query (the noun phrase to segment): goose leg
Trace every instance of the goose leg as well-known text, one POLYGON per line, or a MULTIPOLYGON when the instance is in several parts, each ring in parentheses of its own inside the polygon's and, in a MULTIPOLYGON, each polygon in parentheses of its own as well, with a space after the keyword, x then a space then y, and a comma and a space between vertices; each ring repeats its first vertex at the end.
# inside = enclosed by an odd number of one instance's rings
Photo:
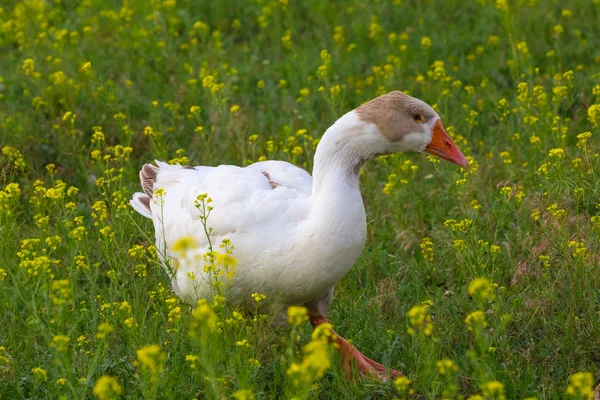
MULTIPOLYGON (((399 371, 388 369, 381 364, 363 355, 357 348, 352 345, 345 339, 332 330, 333 335, 331 337, 332 343, 334 343, 340 355, 341 361, 341 366, 344 371, 347 378, 350 378, 353 364, 355 362, 362 376, 374 376, 383 381, 385 381, 391 377, 393 379, 402 375, 399 371)), ((327 318, 323 317, 311 317, 310 320, 314 330, 318 325, 328 322, 327 318)))

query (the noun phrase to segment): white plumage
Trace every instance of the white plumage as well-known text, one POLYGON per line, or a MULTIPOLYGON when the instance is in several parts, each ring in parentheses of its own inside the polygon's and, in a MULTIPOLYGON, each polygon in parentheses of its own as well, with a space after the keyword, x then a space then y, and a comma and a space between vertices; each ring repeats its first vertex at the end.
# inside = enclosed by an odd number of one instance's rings
MULTIPOLYGON (((333 287, 349 270, 357 260, 364 246, 366 237, 366 218, 358 183, 359 171, 364 161, 377 155, 403 151, 430 152, 465 167, 467 162, 444 130, 438 115, 427 104, 396 91, 376 99, 345 115, 325 132, 316 150, 312 177, 304 170, 283 161, 268 161, 256 163, 243 168, 226 165, 215 167, 184 167, 156 161, 157 166, 145 165, 140 173, 144 193, 134 193, 131 203, 139 213, 153 220, 160 258, 171 273, 173 288, 178 295, 192 304, 200 298, 211 299, 215 293, 206 270, 203 257, 209 250, 209 242, 195 202, 199 195, 204 194, 211 198, 212 211, 207 221, 213 249, 223 251, 217 247, 225 239, 229 239, 234 247, 232 255, 237 261, 234 274, 225 282, 227 299, 236 306, 254 310, 253 292, 267 295, 266 308, 284 322, 286 308, 291 305, 305 305, 308 309, 313 327, 325 322, 333 294, 333 287), (194 245, 183 250, 175 246, 181 238, 193 238, 194 245)), ((364 356, 341 337, 335 336, 343 360, 355 359, 363 373, 386 373, 383 366, 364 356)))
MULTIPOLYGON (((217 249, 223 239, 229 239, 234 247, 232 256, 237 260, 235 273, 228 286, 228 300, 237 305, 246 305, 253 310, 251 293, 260 293, 267 296, 270 311, 278 313, 282 321, 288 305, 305 305, 313 300, 323 298, 316 306, 326 314, 334 285, 356 261, 364 245, 366 224, 363 205, 357 182, 357 170, 349 172, 346 166, 338 166, 335 155, 323 154, 325 164, 333 167, 324 170, 321 178, 326 185, 318 185, 315 197, 313 179, 307 171, 283 161, 268 161, 255 163, 244 168, 227 165, 189 168, 156 161, 157 167, 150 166, 156 173, 152 190, 162 188, 166 194, 159 200, 156 196, 149 202, 150 211, 140 200, 145 194, 136 192, 132 201, 133 207, 145 216, 151 215, 156 233, 156 244, 163 260, 171 265, 174 273, 172 282, 175 293, 193 305, 198 298, 210 298, 215 294, 209 283, 209 276, 202 270, 205 263, 201 257, 208 251, 208 242, 195 201, 200 194, 206 193, 211 199, 212 210, 207 224, 212 230, 210 235, 213 248, 217 249), (173 245, 184 236, 194 238, 196 247, 183 254, 173 250, 173 245)), ((354 115, 348 115, 345 120, 365 125, 354 115)), ((333 131, 331 137, 339 135, 333 131)))

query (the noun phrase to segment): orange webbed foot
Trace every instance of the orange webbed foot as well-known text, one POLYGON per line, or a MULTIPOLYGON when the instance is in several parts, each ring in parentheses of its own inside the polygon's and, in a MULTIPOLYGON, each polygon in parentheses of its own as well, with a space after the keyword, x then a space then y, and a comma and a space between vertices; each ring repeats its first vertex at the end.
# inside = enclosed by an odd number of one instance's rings
MULTIPOLYGON (((331 339, 332 343, 336 346, 341 358, 341 366, 344 371, 347 378, 350 379, 354 363, 356 365, 361 375, 375 377, 381 381, 385 382, 390 378, 394 379, 403 374, 398 371, 384 367, 383 365, 367 357, 345 339, 339 335, 332 331, 331 339)), ((311 317, 311 324, 315 327, 323 323, 328 323, 327 319, 322 317, 311 317)))

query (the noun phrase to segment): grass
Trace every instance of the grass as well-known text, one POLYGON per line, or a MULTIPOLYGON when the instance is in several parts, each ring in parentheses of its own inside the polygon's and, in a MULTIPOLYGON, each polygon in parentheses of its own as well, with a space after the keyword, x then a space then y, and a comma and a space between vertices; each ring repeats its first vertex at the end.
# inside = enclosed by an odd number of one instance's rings
POLYGON ((600 190, 598 137, 600 133, 600 2, 552 1, 315 1, 161 1, 3 1, 0 11, 0 255, 0 397, 5 398, 266 398, 405 398, 416 392, 428 398, 588 398, 600 375, 600 190), (311 340, 308 325, 271 329, 268 316, 245 318, 220 302, 190 307, 173 295, 168 277, 157 262, 151 223, 133 212, 127 201, 139 189, 138 172, 142 164, 155 159, 196 165, 247 164, 264 158, 287 160, 310 170, 317 139, 336 118, 367 100, 398 88, 433 104, 459 147, 476 161, 466 173, 447 163, 434 163, 417 154, 398 154, 367 163, 360 180, 368 217, 368 243, 358 263, 340 283, 329 317, 335 328, 368 355, 404 372, 411 383, 344 379, 333 352, 321 349, 312 356, 303 346, 311 340), (300 372, 287 373, 294 362, 300 372))

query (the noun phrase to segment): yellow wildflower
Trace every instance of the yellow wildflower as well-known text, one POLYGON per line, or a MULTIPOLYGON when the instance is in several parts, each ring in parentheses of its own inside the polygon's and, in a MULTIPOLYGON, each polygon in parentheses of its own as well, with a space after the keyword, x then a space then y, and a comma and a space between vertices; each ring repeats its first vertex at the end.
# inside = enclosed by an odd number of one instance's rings
POLYGON ((497 381, 488 381, 481 385, 482 393, 485 399, 489 399, 506 400, 506 397, 504 393, 504 387, 502 383, 497 381))
POLYGON ((593 125, 594 127, 598 127, 600 124, 600 104, 592 104, 588 109, 587 114, 588 112, 588 117, 590 121, 593 125))
POLYGON ((463 250, 466 248, 466 244, 464 240, 460 239, 455 239, 457 240, 453 240, 452 245, 455 249, 459 250, 463 250))
POLYGON ((287 30, 283 36, 281 38, 281 42, 283 47, 289 50, 290 49, 292 48, 292 34, 291 30, 287 30))
POLYGON ((433 261, 435 257, 434 254, 433 248, 433 244, 430 238, 428 237, 424 237, 421 242, 420 246, 421 252, 424 258, 428 261, 433 261))
POLYGON ((586 399, 591 399, 594 395, 593 386, 594 382, 594 378, 592 374, 587 372, 577 372, 569 377, 569 384, 566 390, 566 394, 571 398, 586 399))
POLYGON ((189 362, 191 370, 192 369, 196 369, 197 367, 196 361, 198 360, 198 356, 192 355, 186 355, 186 357, 185 358, 187 362, 189 362))
POLYGON ((217 316, 205 299, 200 299, 192 312, 192 316, 195 320, 195 326, 202 323, 202 326, 206 326, 209 330, 213 330, 215 328, 218 321, 218 317, 217 316))
POLYGON ((138 364, 143 372, 151 382, 157 382, 165 367, 166 354, 158 344, 151 344, 143 347, 136 351, 136 355, 138 360, 138 364))
POLYGON ((255 397, 253 393, 250 389, 240 389, 233 393, 233 398, 237 400, 255 400, 255 397))
POLYGON ((260 361, 258 359, 254 358, 251 358, 248 360, 251 366, 252 365, 254 367, 260 367, 261 365, 260 361))
POLYGON ((429 312, 429 305, 425 304, 426 305, 415 305, 408 311, 407 316, 409 320, 410 325, 407 330, 410 335, 415 335, 417 331, 421 332, 426 336, 431 335, 433 328, 432 318, 429 312))
POLYGON ((554 148, 556 149, 551 149, 548 154, 549 157, 552 158, 564 158, 565 154, 564 149, 560 148, 554 148))
POLYGON ((578 134, 577 137, 578 141, 576 147, 582 150, 585 150, 587 141, 592 136, 591 132, 583 132, 585 133, 578 134))
POLYGON ((587 257, 587 249, 584 242, 581 242, 573 240, 568 243, 568 248, 572 250, 573 258, 581 260, 585 260, 587 257))
POLYGON ((409 389, 411 382, 407 377, 403 376, 399 376, 394 380, 394 384, 396 388, 401 394, 406 394, 409 389))
POLYGON ((458 367, 454 361, 450 359, 443 359, 436 362, 437 370, 438 368, 438 373, 441 375, 449 375, 453 373, 458 371, 458 367))
POLYGON ((491 300, 492 302, 495 298, 494 286, 493 286, 488 279, 481 277, 482 278, 477 278, 471 281, 468 286, 468 292, 471 296, 480 301, 491 300))
POLYGON ((93 394, 101 400, 110 400, 115 399, 120 396, 123 392, 122 388, 115 377, 105 375, 100 377, 94 386, 93 390, 93 394))
POLYGON ((255 304, 260 304, 262 301, 266 299, 266 296, 262 294, 258 293, 254 293, 251 295, 254 300, 257 303, 255 304))
POLYGON ((299 306, 290 306, 287 311, 288 315, 288 321, 290 325, 294 326, 298 326, 308 320, 308 311, 305 307, 299 306))
POLYGON ((551 214, 554 217, 559 218, 565 215, 565 211, 564 209, 560 209, 558 208, 558 204, 554 203, 547 208, 547 209, 551 214))
POLYGON ((91 62, 88 61, 83 64, 80 69, 81 71, 86 72, 90 70, 91 68, 91 62))
POLYGON ((97 339, 102 340, 104 339, 113 332, 114 332, 114 328, 108 323, 104 322, 98 326, 98 332, 96 335, 97 339))
POLYGON ((29 58, 24 60, 21 68, 25 74, 25 75, 29 76, 32 75, 35 70, 35 63, 33 59, 29 58))
POLYGON ((56 348, 59 352, 66 352, 68 349, 68 345, 70 341, 70 337, 63 335, 57 335, 52 338, 52 339, 50 343, 50 347, 52 348, 56 348))
POLYGON ((314 380, 322 377, 331 365, 328 348, 331 337, 333 333, 331 324, 325 323, 316 327, 313 331, 311 341, 304 347, 305 355, 300 363, 292 363, 286 372, 295 386, 308 384, 314 380))
POLYGON ((521 42, 517 42, 516 47, 518 51, 525 55, 528 55, 529 53, 528 46, 526 42, 524 41, 519 41, 521 42))
POLYGON ((32 371, 33 376, 38 380, 44 380, 44 382, 47 378, 47 371, 39 367, 35 367, 37 368, 32 368, 31 373, 32 371))
POLYGON ((471 331, 478 330, 484 328, 488 326, 485 316, 485 312, 479 310, 471 313, 466 316, 465 322, 468 326, 468 330, 471 331))
POLYGON ((19 169, 23 170, 26 166, 23 156, 20 151, 13 147, 4 146, 1 151, 4 156, 8 158, 9 162, 13 165, 15 169, 19 169))
POLYGON ((177 240, 172 246, 172 250, 178 253, 181 257, 185 257, 187 251, 197 248, 197 244, 194 238, 190 236, 184 236, 177 240))
POLYGON ((70 296, 71 292, 70 280, 54 280, 51 284, 50 298, 53 304, 58 305, 62 305, 66 304, 70 296))

